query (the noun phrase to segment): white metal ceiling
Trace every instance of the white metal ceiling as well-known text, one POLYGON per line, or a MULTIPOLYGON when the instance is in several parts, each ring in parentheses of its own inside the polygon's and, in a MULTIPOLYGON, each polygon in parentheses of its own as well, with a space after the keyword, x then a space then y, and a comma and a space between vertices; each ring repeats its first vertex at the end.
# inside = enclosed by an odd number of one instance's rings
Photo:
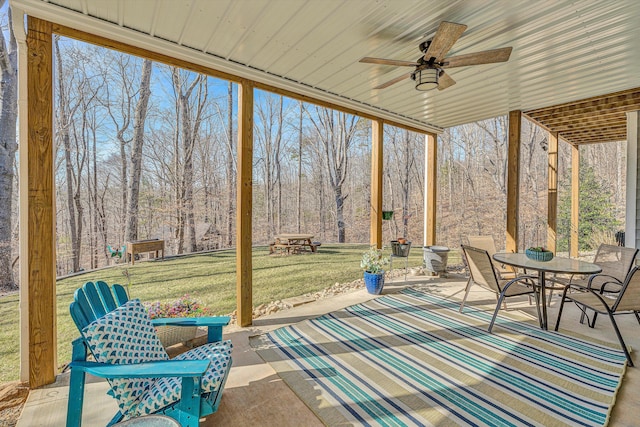
POLYGON ((511 110, 528 110, 640 86, 640 1, 634 0, 532 0, 470 1, 432 0, 146 0, 12 0, 12 6, 34 16, 148 48, 280 87, 289 89, 412 125, 447 127, 505 114, 511 110), (508 46, 514 46, 509 63, 456 68, 447 71, 458 83, 443 91, 417 92, 409 79, 382 90, 371 88, 412 69, 359 63, 360 58, 367 56, 415 61, 420 55, 417 47, 420 42, 429 39, 443 20, 465 24, 469 27, 449 53, 455 55, 508 46))

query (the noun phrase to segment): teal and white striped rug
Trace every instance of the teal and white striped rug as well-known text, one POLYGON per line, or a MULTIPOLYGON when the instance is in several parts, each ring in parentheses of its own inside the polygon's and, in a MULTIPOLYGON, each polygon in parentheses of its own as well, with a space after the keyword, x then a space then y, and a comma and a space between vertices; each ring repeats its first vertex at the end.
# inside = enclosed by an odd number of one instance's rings
POLYGON ((326 425, 433 426, 600 426, 606 424, 626 367, 625 355, 613 346, 542 330, 535 324, 526 322, 520 312, 500 312, 493 335, 486 331, 492 313, 466 306, 463 314, 458 312, 459 302, 409 288, 398 294, 389 295, 274 331, 253 339, 252 345, 326 425))

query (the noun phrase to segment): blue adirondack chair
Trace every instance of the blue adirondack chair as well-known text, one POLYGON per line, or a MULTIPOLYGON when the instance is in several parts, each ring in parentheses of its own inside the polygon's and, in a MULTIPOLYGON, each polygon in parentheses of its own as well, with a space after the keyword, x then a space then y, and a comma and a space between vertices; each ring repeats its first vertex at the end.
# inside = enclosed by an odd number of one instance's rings
POLYGON ((89 282, 75 292, 74 301, 70 307, 71 316, 80 331, 80 337, 73 342, 67 421, 67 427, 77 427, 81 425, 85 378, 86 373, 107 379, 112 387, 108 394, 117 399, 120 410, 113 418, 109 425, 128 419, 151 414, 163 414, 175 419, 184 427, 197 427, 201 418, 215 412, 218 408, 226 380, 232 363, 231 354, 232 342, 222 340, 222 328, 230 322, 229 316, 190 318, 150 319, 146 309, 137 299, 129 300, 126 290, 120 285, 108 286, 105 282, 99 281, 95 283, 89 282), (208 326, 208 343, 170 359, 158 338, 154 327, 159 325, 208 326), (86 361, 90 353, 96 361, 86 361))

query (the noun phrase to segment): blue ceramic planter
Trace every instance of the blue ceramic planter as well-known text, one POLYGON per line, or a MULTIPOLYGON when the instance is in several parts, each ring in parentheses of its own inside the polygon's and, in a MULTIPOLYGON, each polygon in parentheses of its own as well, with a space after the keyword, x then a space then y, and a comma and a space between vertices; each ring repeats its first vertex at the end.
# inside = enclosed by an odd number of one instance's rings
POLYGON ((377 295, 381 294, 384 284, 384 270, 380 273, 370 273, 366 271, 364 273, 364 280, 366 289, 368 293, 377 295))

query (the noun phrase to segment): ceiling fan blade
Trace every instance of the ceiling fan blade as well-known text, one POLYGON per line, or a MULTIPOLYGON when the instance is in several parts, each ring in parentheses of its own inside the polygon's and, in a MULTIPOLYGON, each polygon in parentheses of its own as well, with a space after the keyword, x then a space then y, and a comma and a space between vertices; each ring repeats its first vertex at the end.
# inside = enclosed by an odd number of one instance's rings
POLYGON ((445 58, 443 68, 450 68, 464 66, 486 64, 504 62, 508 61, 513 47, 506 47, 497 49, 467 54, 445 58))
POLYGON ((433 57, 436 62, 440 62, 458 39, 466 29, 468 27, 463 24, 458 24, 444 21, 441 22, 439 27, 424 56, 425 61, 429 61, 433 57))
POLYGON ((438 90, 442 90, 447 88, 457 83, 447 74, 443 72, 441 76, 439 76, 438 83, 438 90))
POLYGON ((410 77, 412 73, 408 73, 400 76, 387 82, 373 88, 376 89, 383 89, 392 85, 398 82, 408 78, 410 77))
POLYGON ((358 62, 365 63, 369 63, 386 65, 405 66, 415 66, 419 65, 415 62, 409 61, 396 60, 379 58, 365 57, 358 62))

